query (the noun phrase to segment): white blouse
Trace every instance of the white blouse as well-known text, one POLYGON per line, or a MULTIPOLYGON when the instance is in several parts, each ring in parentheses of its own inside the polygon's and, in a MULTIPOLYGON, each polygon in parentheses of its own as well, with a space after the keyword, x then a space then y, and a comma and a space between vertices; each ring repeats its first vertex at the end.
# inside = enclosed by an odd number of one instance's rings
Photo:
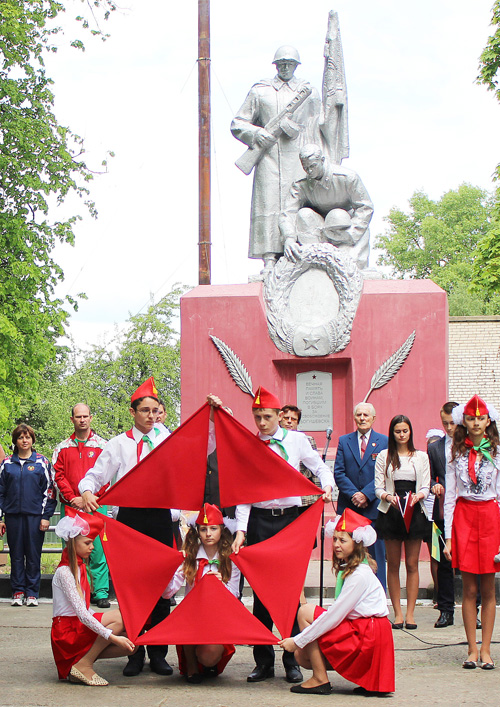
MULTIPOLYGON (((167 599, 173 596, 182 586, 185 582, 185 578, 183 565, 182 563, 175 573, 172 579, 164 591, 162 597, 167 599)), ((239 598, 240 572, 235 564, 231 562, 232 569, 230 578, 225 585, 230 592, 237 598, 239 598)), ((197 555, 197 569, 199 560, 203 558, 209 560, 203 545, 200 545, 197 555)), ((202 577, 211 572, 219 572, 218 568, 214 570, 212 566, 207 564, 203 569, 202 577)), ((186 590, 186 594, 194 587, 186 582, 186 590)), ((218 553, 216 553, 213 559, 219 559, 218 553)))
POLYGON ((479 462, 476 459, 475 468, 477 484, 473 484, 468 472, 468 454, 456 458, 447 464, 446 477, 446 485, 444 507, 445 539, 452 538, 452 526, 457 497, 462 497, 469 501, 480 501, 497 500, 500 506, 500 474, 496 465, 500 466, 500 445, 497 449, 497 455, 494 459, 495 464, 491 463, 484 455, 479 462))
POLYGON ((371 568, 365 564, 360 564, 345 580, 341 591, 334 603, 311 624, 300 633, 292 638, 299 649, 316 640, 321 636, 336 627, 345 619, 353 619, 365 617, 383 617, 388 616, 387 599, 381 584, 371 568))
POLYGON ((87 609, 84 601, 78 592, 74 577, 68 565, 57 567, 52 581, 53 601, 53 616, 77 616, 82 623, 97 634, 107 640, 112 633, 112 630, 105 627, 96 619, 92 616, 95 612, 91 609, 87 609))

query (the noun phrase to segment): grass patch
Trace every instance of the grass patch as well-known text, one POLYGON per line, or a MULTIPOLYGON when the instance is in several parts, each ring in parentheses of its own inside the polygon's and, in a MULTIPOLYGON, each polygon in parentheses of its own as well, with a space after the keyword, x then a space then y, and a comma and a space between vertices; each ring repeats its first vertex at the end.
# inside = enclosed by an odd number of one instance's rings
MULTIPOLYGON (((61 558, 61 552, 55 553, 42 553, 41 562, 41 574, 53 574, 61 558)), ((10 574, 10 558, 7 554, 6 564, 0 567, 0 574, 10 574)), ((56 548, 60 548, 60 544, 56 543, 48 543, 43 546, 46 548, 51 547, 56 548)))

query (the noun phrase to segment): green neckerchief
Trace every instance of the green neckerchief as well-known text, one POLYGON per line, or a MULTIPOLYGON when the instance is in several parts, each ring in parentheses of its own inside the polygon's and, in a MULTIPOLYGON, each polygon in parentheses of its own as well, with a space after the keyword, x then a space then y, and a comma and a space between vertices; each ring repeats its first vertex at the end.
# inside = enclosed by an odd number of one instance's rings
POLYGON ((283 444, 283 441, 286 437, 288 430, 284 428, 282 428, 283 434, 283 440, 278 440, 273 437, 271 437, 267 442, 270 444, 268 445, 275 444, 278 446, 281 451, 281 456, 288 462, 289 457, 283 444))
MULTIPOLYGON (((148 435, 143 435, 142 440, 148 444, 150 451, 152 451, 153 450, 155 445, 151 439, 148 435)), ((155 437, 156 437, 160 434, 160 430, 157 427, 153 428, 155 432, 155 437)))
MULTIPOLYGON (((334 598, 337 599, 340 594, 343 587, 344 581, 344 572, 346 571, 340 571, 337 575, 336 581, 335 592, 334 598)), ((363 559, 361 564, 369 564, 366 558, 364 559, 363 559)))
POLYGON ((493 458, 490 454, 491 444, 487 437, 482 437, 480 444, 476 446, 472 445, 472 448, 477 452, 481 452, 490 462, 494 464, 493 458))

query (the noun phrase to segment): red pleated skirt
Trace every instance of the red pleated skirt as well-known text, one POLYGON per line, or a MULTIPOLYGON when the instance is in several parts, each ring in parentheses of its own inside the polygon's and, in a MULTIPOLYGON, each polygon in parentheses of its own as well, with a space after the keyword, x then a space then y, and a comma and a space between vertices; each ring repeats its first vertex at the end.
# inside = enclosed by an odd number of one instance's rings
MULTIPOLYGON (((215 667, 217 668, 217 674, 220 675, 235 652, 235 646, 232 644, 224 644, 224 651, 221 658, 215 667)), ((178 657, 179 670, 182 676, 186 674, 186 663, 184 654, 181 646, 177 644, 176 648, 178 657)), ((203 667, 199 662, 198 666, 200 674, 203 670, 203 667)))
MULTIPOLYGON (((72 666, 80 660, 90 649, 97 638, 97 634, 85 625, 75 616, 58 616, 53 618, 51 633, 51 642, 52 650, 58 673, 59 679, 63 680, 67 678, 72 666)), ((96 620, 101 621, 104 612, 92 614, 96 620)))
MULTIPOLYGON (((345 619, 335 628, 321 636, 318 640, 319 647, 332 669, 348 680, 370 691, 381 692, 395 692, 395 663, 393 638, 391 626, 386 617, 367 617, 369 618, 345 619)), ((316 606, 314 616, 315 620, 326 609, 316 606)))
POLYGON ((500 563, 494 563, 494 557, 499 552, 500 540, 500 513, 498 504, 496 500, 482 501, 473 501, 458 497, 454 513, 452 528, 452 566, 468 573, 479 574, 495 573, 500 571, 500 563))

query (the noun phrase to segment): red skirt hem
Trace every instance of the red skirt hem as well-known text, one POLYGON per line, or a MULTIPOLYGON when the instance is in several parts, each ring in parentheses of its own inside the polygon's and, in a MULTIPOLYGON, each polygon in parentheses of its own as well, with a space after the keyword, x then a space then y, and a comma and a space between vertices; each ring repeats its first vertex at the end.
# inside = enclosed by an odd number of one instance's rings
MULTIPOLYGON (((51 642, 52 650, 58 673, 59 679, 63 680, 67 678, 72 666, 80 660, 91 648, 98 636, 95 632, 86 626, 75 616, 55 616, 53 620, 51 632, 51 642)), ((93 613, 94 618, 101 622, 103 613, 93 613)))
MULTIPOLYGON (((232 644, 223 644, 224 650, 221 658, 215 667, 217 668, 217 675, 220 675, 235 652, 235 646, 232 644)), ((181 675, 186 675, 186 663, 182 645, 177 645, 176 649, 178 657, 179 670, 181 675)), ((203 667, 205 667, 198 662, 198 668, 200 673, 203 672, 203 667)))
POLYGON ((452 566, 466 572, 474 574, 484 574, 500 572, 500 563, 494 563, 494 557, 499 552, 500 540, 500 512, 496 500, 484 501, 472 501, 459 497, 457 501, 453 517, 452 532, 452 566))
MULTIPOLYGON (((395 669, 393 635, 390 623, 386 617, 368 617, 355 619, 346 619, 333 629, 321 636, 318 640, 318 644, 324 656, 332 668, 346 679, 370 691, 379 692, 395 692, 395 669)), ((316 606, 314 618, 318 617, 325 609, 316 606)))

